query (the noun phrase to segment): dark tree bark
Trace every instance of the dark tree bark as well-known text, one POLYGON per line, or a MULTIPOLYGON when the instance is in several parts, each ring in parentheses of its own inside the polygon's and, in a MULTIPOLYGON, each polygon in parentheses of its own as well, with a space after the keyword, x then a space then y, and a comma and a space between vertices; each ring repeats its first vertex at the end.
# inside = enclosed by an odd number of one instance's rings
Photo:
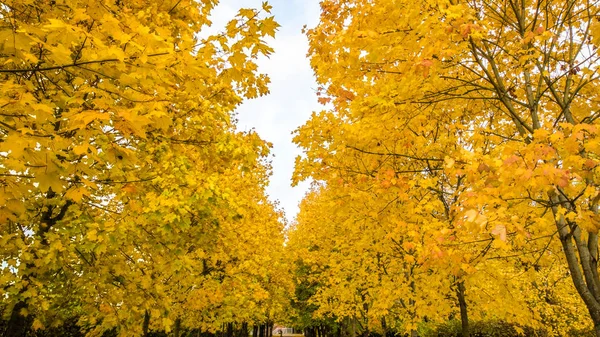
POLYGON ((148 337, 149 332, 149 328, 150 316, 149 312, 146 310, 144 315, 143 328, 143 335, 144 337, 148 337))
POLYGON ((23 301, 18 301, 15 305, 11 313, 11 315, 7 324, 7 329, 4 334, 4 337, 19 337, 26 336, 29 330, 31 320, 21 314, 21 310, 28 308, 27 303, 23 301))
POLYGON ((229 337, 233 337, 233 323, 227 323, 226 328, 226 336, 229 337))
POLYGON ((243 321, 241 329, 241 337, 249 337, 248 334, 248 323, 243 321))
POLYGON ((181 337, 181 319, 179 318, 178 317, 175 321, 175 323, 173 331, 173 336, 176 337, 181 337))
POLYGON ((465 295, 466 297, 466 290, 463 281, 459 281, 457 287, 457 294, 460 310, 462 333, 462 337, 470 337, 469 323, 467 305, 465 295))

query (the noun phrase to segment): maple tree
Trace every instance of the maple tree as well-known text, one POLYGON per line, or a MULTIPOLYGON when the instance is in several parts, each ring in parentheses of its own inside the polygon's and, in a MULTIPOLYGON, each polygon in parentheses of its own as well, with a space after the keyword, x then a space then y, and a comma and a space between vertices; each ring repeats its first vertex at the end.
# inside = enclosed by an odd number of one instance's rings
POLYGON ((375 187, 373 181, 349 188, 348 183, 339 185, 329 180, 327 187, 320 187, 306 197, 287 246, 289 253, 299 264, 299 287, 312 285, 314 289, 302 299, 314 323, 333 317, 337 322, 336 328, 346 331, 346 336, 367 335, 371 332, 382 334, 411 331, 415 334, 435 322, 446 322, 451 316, 466 318, 465 296, 467 298, 470 320, 478 321, 502 320, 518 326, 546 330, 550 333, 563 334, 577 328, 584 330, 589 327, 582 314, 572 314, 582 303, 577 297, 573 297, 571 285, 564 276, 565 270, 557 268, 562 261, 556 261, 556 245, 540 254, 533 254, 514 248, 509 251, 497 248, 498 240, 488 236, 470 240, 448 239, 441 233, 448 230, 443 226, 431 228, 436 219, 426 214, 437 204, 426 197, 412 203, 395 204, 383 198, 395 198, 406 193, 400 189, 385 190, 375 187), (539 260, 537 268, 527 268, 526 264, 531 258, 539 260), (423 212, 419 215, 407 215, 411 212, 423 212), (420 210, 419 202, 428 210, 420 210))
MULTIPOLYGON (((449 274, 469 284, 468 273, 480 262, 469 258, 489 252, 465 243, 485 239, 499 256, 520 255, 519 262, 525 271, 542 268, 560 241, 564 258, 557 262, 568 269, 574 288, 564 286, 562 296, 575 305, 574 295, 581 298, 600 336, 598 257, 598 137, 597 123, 598 95, 598 4, 590 1, 551 1, 517 0, 495 1, 351 1, 323 0, 319 25, 308 31, 311 63, 320 84, 320 102, 332 105, 332 110, 317 113, 298 131, 295 141, 305 149, 305 155, 296 162, 296 179, 315 178, 336 192, 345 184, 354 190, 339 211, 349 217, 341 223, 359 222, 370 218, 375 228, 397 242, 404 250, 457 258, 451 265, 459 267, 449 274), (378 212, 392 208, 398 212, 387 220, 378 212), (354 200, 368 210, 350 212, 354 200), (458 249, 447 249, 449 241, 453 241, 458 249)), ((355 253, 376 248, 367 242, 355 253)), ((428 317, 444 309, 440 307, 428 312, 428 317)), ((307 206, 310 219, 315 210, 307 206)), ((503 264, 506 271, 515 266, 503 264)), ((298 226, 308 226, 300 219, 298 226)))
POLYGON ((294 182, 311 177, 317 181, 305 200, 285 248, 281 215, 264 194, 270 170, 267 160, 270 145, 251 132, 237 132, 232 111, 244 100, 267 94, 268 77, 259 72, 255 59, 273 52, 263 39, 274 34, 278 26, 265 2, 261 9, 241 9, 219 34, 202 36, 217 0, 175 0, 159 1, 24 0, 0 2, 0 106, 0 182, 0 290, 7 337, 58 325, 75 317, 88 334, 146 335, 159 330, 179 336, 187 330, 246 337, 252 324, 253 335, 269 336, 275 319, 289 316, 290 268, 297 283, 297 311, 309 335, 404 332, 415 335, 428 324, 460 316, 463 336, 469 336, 469 321, 499 320, 556 334, 590 328, 578 309, 586 307, 596 332, 600 337, 600 279, 598 275, 598 82, 599 4, 585 0, 512 0, 490 1, 424 0, 323 0, 319 26, 308 31, 311 63, 320 84, 319 100, 332 108, 316 114, 297 131, 295 140, 306 152, 297 162, 294 182))
POLYGON ((286 280, 277 275, 286 269, 278 254, 283 242, 281 216, 264 192, 270 168, 265 160, 271 146, 253 133, 236 132, 232 110, 244 100, 266 94, 269 78, 258 71, 256 59, 273 51, 263 39, 274 34, 278 25, 269 14, 271 7, 265 2, 261 9, 241 9, 220 33, 200 38, 198 33, 211 24, 209 17, 217 2, 188 0, 156 1, 99 1, 77 0, 43 1, 0 1, 0 77, 2 113, 0 117, 0 160, 2 189, 0 193, 0 293, 8 326, 4 336, 21 336, 27 330, 55 326, 74 315, 80 316, 79 323, 95 335, 116 328, 121 335, 145 335, 151 330, 173 330, 177 337, 186 327, 214 331, 229 323, 262 322, 282 311, 279 298, 289 289, 286 280), (274 243, 267 246, 260 241, 267 236, 274 243))

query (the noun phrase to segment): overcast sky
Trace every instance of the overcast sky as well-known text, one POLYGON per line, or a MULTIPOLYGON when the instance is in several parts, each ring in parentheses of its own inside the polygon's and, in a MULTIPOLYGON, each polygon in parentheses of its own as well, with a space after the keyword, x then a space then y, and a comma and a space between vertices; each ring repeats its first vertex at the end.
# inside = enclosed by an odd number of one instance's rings
MULTIPOLYGON (((259 64, 260 70, 271 77, 270 95, 246 102, 238 109, 239 129, 246 131, 254 128, 263 139, 273 143, 272 156, 273 174, 268 191, 270 197, 273 201, 278 200, 286 214, 286 218, 291 221, 298 211, 298 204, 308 188, 308 183, 306 182, 294 188, 291 187, 291 178, 294 166, 294 158, 302 152, 292 142, 292 131, 303 124, 310 116, 313 111, 322 109, 315 94, 316 84, 306 55, 308 48, 307 38, 300 32, 304 24, 313 27, 317 24, 320 11, 318 0, 269 0, 269 4, 273 6, 272 14, 281 26, 277 32, 275 40, 269 42, 276 52, 268 58, 262 59, 259 64)), ((239 8, 260 8, 263 0, 221 0, 212 17, 213 29, 220 31, 229 20, 233 18, 239 8)))

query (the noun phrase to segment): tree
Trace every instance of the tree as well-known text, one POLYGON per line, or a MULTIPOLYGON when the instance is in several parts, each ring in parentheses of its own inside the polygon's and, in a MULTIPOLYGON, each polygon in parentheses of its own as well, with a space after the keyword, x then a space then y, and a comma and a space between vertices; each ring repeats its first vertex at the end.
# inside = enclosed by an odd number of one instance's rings
MULTIPOLYGON (((261 10, 241 9, 222 33, 199 39, 197 33, 210 24, 209 17, 215 1, 89 1, 85 0, 39 1, 0 1, 0 77, 2 113, 0 117, 0 180, 4 188, 0 192, 0 291, 9 321, 5 336, 20 336, 32 325, 34 329, 57 324, 74 313, 82 314, 80 322, 98 333, 117 327, 120 335, 147 333, 149 326, 164 329, 179 328, 188 296, 230 285, 230 280, 246 270, 252 257, 237 258, 221 246, 225 240, 231 249, 247 249, 232 245, 233 231, 243 228, 244 236, 272 234, 277 243, 283 240, 275 206, 265 201, 264 188, 269 168, 265 161, 269 145, 252 133, 236 133, 232 110, 245 99, 267 94, 268 77, 258 72, 255 59, 272 51, 262 39, 273 35, 278 25, 269 14, 270 6, 264 2, 261 10)), ((274 295, 279 287, 262 284, 250 289, 274 295)), ((264 248, 259 259, 272 259, 277 250, 264 248)), ((223 298, 213 297, 207 305, 227 305, 223 298)), ((248 277, 249 282, 259 283, 265 273, 248 277)))
POLYGON ((303 202, 296 226, 290 235, 290 254, 297 257, 309 272, 306 278, 309 283, 318 284, 308 303, 317 306, 313 314, 314 318, 335 317, 352 336, 360 335, 367 336, 372 331, 382 333, 386 330, 402 332, 414 330, 426 315, 432 320, 444 320, 452 309, 446 298, 449 279, 442 273, 431 273, 425 252, 414 243, 430 239, 426 233, 423 237, 413 231, 411 236, 405 234, 413 229, 397 226, 398 217, 395 210, 378 209, 385 201, 367 197, 369 192, 350 191, 363 197, 359 198, 349 194, 341 185, 334 189, 324 188, 313 191, 303 202))
POLYGON ((468 304, 469 318, 476 322, 504 321, 519 327, 545 329, 550 333, 563 334, 576 326, 585 327, 585 321, 579 314, 572 315, 582 303, 570 293, 569 284, 565 284, 564 269, 557 268, 562 261, 556 254, 556 240, 549 250, 545 238, 537 238, 539 250, 534 253, 513 248, 509 250, 501 248, 503 241, 488 235, 474 238, 463 238, 443 234, 449 231, 446 223, 437 222, 430 210, 435 210, 435 195, 415 197, 396 203, 394 197, 406 198, 404 187, 384 188, 369 180, 351 187, 344 176, 345 183, 337 186, 336 179, 328 180, 328 185, 317 188, 304 198, 296 224, 289 233, 288 254, 297 261, 296 275, 298 288, 305 291, 300 301, 299 313, 305 321, 334 318, 342 334, 355 335, 414 332, 436 323, 444 323, 451 317, 459 316, 468 323, 466 312, 465 297, 468 304), (537 260, 537 268, 526 267, 533 260, 537 260), (563 289, 564 293, 550 288, 563 289))
POLYGON ((558 237, 577 293, 583 301, 600 336, 597 223, 598 211, 597 152, 598 46, 598 4, 588 1, 399 1, 331 1, 323 1, 321 20, 317 27, 308 31, 311 61, 321 87, 321 101, 333 103, 334 111, 315 115, 299 132, 296 141, 305 148, 307 156, 297 162, 298 179, 310 176, 330 182, 335 175, 353 174, 384 178, 391 185, 405 181, 437 195, 443 205, 433 212, 448 214, 447 229, 460 238, 483 234, 494 236, 499 245, 537 248, 535 237, 558 237))

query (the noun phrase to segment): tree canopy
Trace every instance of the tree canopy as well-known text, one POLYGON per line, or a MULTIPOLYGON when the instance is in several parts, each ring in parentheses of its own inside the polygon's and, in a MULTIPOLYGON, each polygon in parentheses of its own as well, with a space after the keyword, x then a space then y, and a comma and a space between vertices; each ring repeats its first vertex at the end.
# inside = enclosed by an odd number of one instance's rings
MULTIPOLYGON (((523 0, 489 1, 322 1, 321 21, 315 28, 306 30, 310 43, 309 57, 318 80, 320 99, 328 108, 316 114, 297 131, 295 142, 306 151, 297 161, 295 180, 312 178, 324 186, 314 193, 332 206, 323 214, 308 199, 303 206, 296 230, 299 234, 314 227, 313 220, 321 215, 329 237, 345 239, 353 252, 330 258, 329 264, 348 259, 369 259, 352 262, 352 266, 370 275, 376 266, 383 275, 376 283, 352 289, 359 303, 373 307, 366 295, 374 292, 387 276, 396 275, 392 286, 380 285, 385 289, 406 292, 395 298, 388 293, 374 297, 388 307, 374 315, 381 318, 396 306, 406 330, 416 333, 415 322, 446 317, 444 303, 420 288, 437 288, 437 297, 453 288, 464 320, 468 303, 476 307, 483 294, 502 301, 501 306, 491 309, 495 300, 482 301, 483 308, 468 311, 477 314, 490 312, 502 319, 530 325, 545 321, 524 294, 558 276, 551 288, 565 302, 587 310, 600 336, 597 221, 598 215, 598 53, 598 3, 590 1, 545 1, 523 0), (572 284, 559 282, 567 268, 572 284), (378 251, 389 245, 387 256, 378 251), (396 273, 391 266, 403 263, 396 273)), ((337 253, 347 248, 334 239, 333 244, 318 248, 337 253)), ((315 299, 325 309, 331 298, 315 299)), ((463 335, 468 327, 463 319, 463 335)))
POLYGON ((599 76, 600 4, 590 0, 322 0, 319 24, 304 31, 309 41, 308 57, 318 83, 317 96, 324 107, 294 132, 294 141, 304 152, 297 159, 292 181, 313 180, 293 224, 287 224, 279 207, 265 192, 272 169, 269 157, 272 145, 253 131, 240 132, 234 110, 246 100, 269 94, 270 78, 259 69, 258 60, 274 52, 267 43, 279 28, 268 3, 253 9, 242 8, 216 33, 207 32, 218 0, 0 0, 0 289, 3 337, 67 333, 74 326, 85 336, 171 336, 272 337, 274 322, 285 323, 303 330, 306 337, 433 336, 457 324, 463 337, 480 334, 479 325, 535 336, 569 336, 590 332, 600 336, 600 280, 599 276, 600 182, 599 76))
POLYGON ((270 145, 253 133, 236 132, 233 110, 245 99, 267 94, 268 77, 258 71, 256 59, 273 51, 263 41, 278 28, 266 3, 260 9, 241 9, 220 33, 199 38, 197 34, 210 25, 209 16, 216 1, 3 1, 0 7, 2 26, 0 30, 1 77, 0 160, 2 189, 0 193, 1 246, 0 294, 9 324, 4 336, 21 336, 31 324, 34 330, 58 324, 75 314, 92 335, 117 328, 120 335, 139 335, 148 331, 186 327, 214 331, 226 323, 263 321, 280 309, 277 298, 286 292, 286 280, 275 276, 284 269, 280 255, 283 238, 279 212, 264 194, 270 169, 266 159, 270 145), (277 244, 263 245, 264 237, 277 244))

